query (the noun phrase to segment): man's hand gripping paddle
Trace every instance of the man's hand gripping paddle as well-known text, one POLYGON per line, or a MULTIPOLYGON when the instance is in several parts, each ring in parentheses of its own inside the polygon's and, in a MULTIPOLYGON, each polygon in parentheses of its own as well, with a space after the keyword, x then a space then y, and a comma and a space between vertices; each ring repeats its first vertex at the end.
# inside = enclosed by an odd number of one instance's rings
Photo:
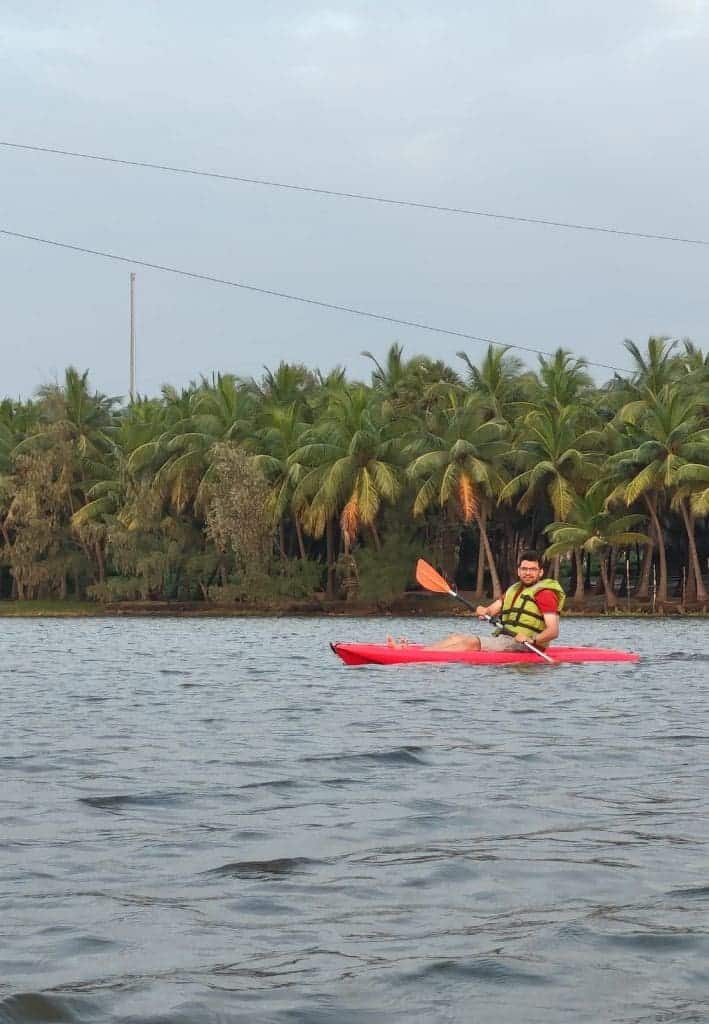
MULTIPOLYGON (((443 593, 458 600, 475 613, 475 607, 455 590, 448 583, 432 566, 420 558, 417 562, 415 577, 417 581, 423 588, 432 592, 443 593)), ((549 664, 556 666, 557 662, 529 641, 524 641, 524 646, 549 664)), ((485 619, 508 635, 514 635, 502 625, 501 621, 496 617, 486 615, 485 619)))

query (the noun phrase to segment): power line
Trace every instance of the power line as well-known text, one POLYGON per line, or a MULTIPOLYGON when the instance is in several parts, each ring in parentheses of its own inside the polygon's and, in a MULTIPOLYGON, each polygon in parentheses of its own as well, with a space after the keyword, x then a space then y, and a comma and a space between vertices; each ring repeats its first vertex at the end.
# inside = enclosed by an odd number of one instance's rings
MULTIPOLYGON (((385 314, 368 311, 357 308, 252 285, 198 272, 191 271, 100 250, 92 249, 65 242, 0 228, 0 234, 12 238, 31 241, 83 254, 96 256, 113 261, 160 271, 192 279, 199 280, 340 312, 434 333, 553 358, 553 353, 531 347, 503 342, 457 330, 440 327, 423 322, 404 319, 385 314)), ((607 364, 585 359, 585 364, 627 375, 631 371, 607 364)))
POLYGON ((217 172, 150 162, 133 160, 0 140, 0 147, 64 156, 124 166, 141 168, 269 187, 336 198, 370 202, 388 205, 518 223, 612 235, 631 238, 663 241, 702 246, 709 246, 709 240, 662 233, 633 231, 610 226, 592 225, 477 210, 461 207, 392 198, 379 195, 348 192, 217 172))

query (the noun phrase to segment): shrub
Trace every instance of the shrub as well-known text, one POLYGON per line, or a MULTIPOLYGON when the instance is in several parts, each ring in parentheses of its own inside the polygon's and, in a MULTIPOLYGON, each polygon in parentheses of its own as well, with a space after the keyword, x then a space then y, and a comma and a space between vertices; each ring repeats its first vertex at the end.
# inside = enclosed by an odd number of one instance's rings
POLYGON ((380 552, 371 547, 359 549, 355 553, 359 574, 358 596, 365 600, 386 600, 400 595, 415 582, 415 568, 418 557, 431 558, 430 553, 422 547, 421 542, 402 530, 391 530, 382 542, 380 552))

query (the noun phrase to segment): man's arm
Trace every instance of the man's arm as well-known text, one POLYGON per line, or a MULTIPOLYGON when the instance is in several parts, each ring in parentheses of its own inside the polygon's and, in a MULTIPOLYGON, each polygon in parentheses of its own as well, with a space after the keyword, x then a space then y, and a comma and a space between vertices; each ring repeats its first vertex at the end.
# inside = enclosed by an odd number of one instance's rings
POLYGON ((501 612, 503 603, 502 599, 498 599, 488 606, 478 606, 475 611, 477 616, 484 619, 486 616, 495 617, 501 612))
MULTIPOLYGON (((545 613, 543 617, 545 624, 545 628, 536 637, 533 641, 535 645, 543 646, 551 642, 559 636, 559 615, 555 613, 545 613)), ((519 635, 515 639, 519 642, 528 641, 528 638, 519 635)))

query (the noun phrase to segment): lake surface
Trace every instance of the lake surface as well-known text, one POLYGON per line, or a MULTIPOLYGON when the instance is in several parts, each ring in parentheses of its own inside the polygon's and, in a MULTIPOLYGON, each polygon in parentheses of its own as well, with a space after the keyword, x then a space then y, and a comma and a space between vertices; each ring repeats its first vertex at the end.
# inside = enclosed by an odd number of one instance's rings
POLYGON ((463 626, 461 620, 380 619, 5 620, 0 621, 0 1024, 59 1022, 362 1024, 378 1022, 688 1022, 709 1020, 709 623, 703 621, 565 620, 563 640, 639 650, 641 664, 498 667, 435 665, 346 668, 327 649, 331 639, 378 641, 388 632, 426 641, 463 626))

